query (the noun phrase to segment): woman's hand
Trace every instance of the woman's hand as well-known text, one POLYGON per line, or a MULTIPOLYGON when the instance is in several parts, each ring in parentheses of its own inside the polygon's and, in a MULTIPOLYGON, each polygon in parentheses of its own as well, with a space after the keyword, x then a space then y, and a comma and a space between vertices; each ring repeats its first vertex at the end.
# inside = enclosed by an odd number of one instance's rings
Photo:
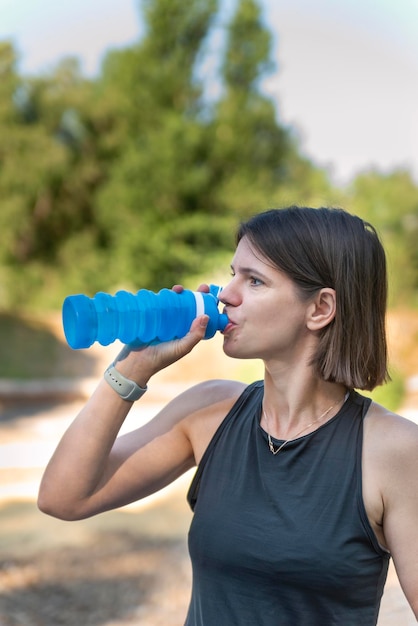
MULTIPOLYGON (((119 397, 103 379, 63 436, 45 471, 39 491, 38 505, 41 510, 60 519, 79 519, 132 502, 160 489, 195 464, 195 455, 188 429, 190 415, 210 406, 218 400, 224 400, 236 394, 236 389, 222 383, 216 387, 204 385, 186 392, 169 403, 154 419, 135 430, 117 439, 119 431, 132 405, 119 397)), ((193 321, 189 332, 184 338, 139 348, 125 346, 115 363, 120 373, 144 387, 153 374, 183 357, 204 337, 209 316, 201 315, 193 321)), ((175 291, 182 291, 182 286, 175 286, 175 291)), ((200 286, 199 290, 206 291, 206 286, 200 286)))
MULTIPOLYGON (((126 377, 134 381, 142 387, 145 387, 149 379, 159 371, 169 366, 182 358, 186 355, 204 338, 209 318, 207 315, 200 315, 193 322, 188 333, 182 338, 153 345, 135 347, 134 343, 125 346, 116 358, 114 363, 117 370, 126 377)), ((209 293, 209 286, 206 284, 202 284, 198 287, 198 291, 205 293, 209 293)), ((177 293, 181 293, 184 289, 182 285, 175 285, 172 289, 177 293)))

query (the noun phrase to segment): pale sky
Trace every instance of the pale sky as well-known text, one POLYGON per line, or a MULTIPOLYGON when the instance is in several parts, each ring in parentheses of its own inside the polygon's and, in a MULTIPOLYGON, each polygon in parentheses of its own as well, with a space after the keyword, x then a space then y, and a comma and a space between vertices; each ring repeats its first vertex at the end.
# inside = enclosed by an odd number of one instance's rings
MULTIPOLYGON (((396 167, 409 167, 418 183, 418 0, 289 0, 261 0, 267 25, 275 37, 274 56, 278 70, 265 81, 264 88, 277 102, 279 119, 297 129, 303 151, 318 164, 328 168, 336 182, 346 182, 360 170, 373 166, 385 172, 396 167)), ((84 73, 90 75, 98 71, 101 59, 106 49, 130 44, 140 38, 141 28, 137 0, 0 0, 0 39, 13 39, 21 57, 20 70, 25 73, 38 73, 52 68, 62 56, 76 55, 81 59, 84 73)), ((237 0, 224 0, 220 3, 228 14, 237 0)))

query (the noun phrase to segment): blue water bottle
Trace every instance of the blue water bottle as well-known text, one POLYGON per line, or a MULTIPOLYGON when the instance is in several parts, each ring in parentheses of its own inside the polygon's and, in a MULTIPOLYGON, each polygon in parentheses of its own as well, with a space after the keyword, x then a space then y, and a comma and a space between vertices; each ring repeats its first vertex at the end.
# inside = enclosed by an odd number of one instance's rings
POLYGON ((219 312, 218 307, 220 287, 211 284, 209 293, 195 292, 186 289, 179 294, 166 288, 157 293, 143 289, 134 294, 126 291, 118 291, 115 295, 99 292, 92 298, 82 294, 69 296, 64 300, 62 312, 64 332, 69 346, 74 349, 88 348, 96 341, 105 347, 117 339, 126 344, 143 345, 167 341, 185 336, 189 330, 193 319, 202 314, 206 314, 210 317, 204 339, 212 338, 218 330, 223 331, 228 322, 227 315, 219 312))

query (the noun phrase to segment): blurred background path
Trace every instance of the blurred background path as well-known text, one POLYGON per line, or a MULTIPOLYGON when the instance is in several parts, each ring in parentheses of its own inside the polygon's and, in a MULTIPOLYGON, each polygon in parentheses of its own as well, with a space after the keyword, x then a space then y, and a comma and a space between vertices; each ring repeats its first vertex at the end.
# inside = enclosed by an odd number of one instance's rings
MULTIPOLYGON (((191 514, 186 503, 186 493, 193 471, 187 474, 170 487, 138 504, 82 522, 67 523, 49 518, 38 511, 35 502, 42 472, 60 437, 78 411, 114 352, 114 348, 109 350, 101 348, 90 376, 71 381, 56 381, 55 397, 49 395, 49 387, 43 383, 37 387, 28 383, 25 388, 26 402, 3 401, 0 426, 0 626, 39 626, 76 625, 137 626, 182 625, 189 598, 191 576, 186 543, 191 514)), ((196 363, 193 357, 169 378, 164 372, 153 380, 148 394, 134 406, 123 428, 129 430, 146 421, 169 399, 191 383, 194 374, 204 369, 203 377, 226 376, 231 366, 218 354, 213 358, 214 343, 205 345, 199 361, 207 363, 204 367, 196 363)), ((410 626, 416 622, 400 588, 395 572, 391 566, 378 626, 410 626)), ((400 412, 418 423, 418 395, 415 388, 416 381, 411 380, 409 393, 400 412)), ((13 396, 13 386, 9 386, 9 395, 13 396)))

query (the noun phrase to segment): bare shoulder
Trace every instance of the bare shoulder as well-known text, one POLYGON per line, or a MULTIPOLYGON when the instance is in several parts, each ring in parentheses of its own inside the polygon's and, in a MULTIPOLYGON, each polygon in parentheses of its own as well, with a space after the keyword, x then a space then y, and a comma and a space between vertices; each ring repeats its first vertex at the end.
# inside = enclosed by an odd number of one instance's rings
POLYGON ((245 383, 235 380, 219 379, 214 379, 199 383, 190 388, 178 397, 183 401, 186 400, 192 404, 196 404, 196 409, 200 409, 228 399, 237 399, 247 386, 245 383))
POLYGON ((365 421, 365 443, 364 466, 369 469, 365 492, 366 496, 365 501, 369 516, 379 539, 392 555, 401 585, 410 605, 418 620, 418 521, 418 428, 417 424, 376 404, 372 403, 365 421))
POLYGON ((395 413, 372 401, 372 403, 366 417, 365 424, 366 430, 370 432, 378 450, 384 453, 391 451, 391 456, 396 453, 406 454, 413 451, 416 453, 418 442, 418 425, 414 422, 400 415, 395 413))
POLYGON ((159 422, 162 416, 172 426, 176 424, 187 430, 197 421, 215 416, 219 413, 232 406, 247 386, 246 384, 235 380, 231 380, 215 379, 206 381, 195 385, 180 394, 168 403, 160 413, 158 417, 159 422))
POLYGON ((187 406, 187 410, 185 413, 187 416, 186 423, 193 425, 198 421, 213 419, 217 420, 218 415, 224 415, 224 412, 229 410, 243 392, 247 386, 245 383, 233 380, 226 380, 216 379, 197 384, 176 398, 176 402, 180 402, 183 406, 187 406))
POLYGON ((245 389, 247 385, 241 382, 232 380, 209 380, 194 386, 178 397, 177 401, 187 402, 187 417, 182 424, 184 430, 192 445, 196 462, 199 462, 210 441, 221 423, 245 389))
POLYGON ((418 425, 414 422, 388 410, 384 407, 373 402, 365 419, 365 436, 366 456, 376 470, 382 493, 398 492, 400 484, 408 480, 418 479, 418 425))
POLYGON ((180 433, 193 443, 191 433, 195 428, 195 424, 204 419, 209 422, 215 420, 219 414, 231 407, 247 386, 239 381, 227 380, 209 380, 193 386, 178 395, 165 405, 157 415, 141 428, 141 437, 145 432, 148 439, 170 432, 180 433))

